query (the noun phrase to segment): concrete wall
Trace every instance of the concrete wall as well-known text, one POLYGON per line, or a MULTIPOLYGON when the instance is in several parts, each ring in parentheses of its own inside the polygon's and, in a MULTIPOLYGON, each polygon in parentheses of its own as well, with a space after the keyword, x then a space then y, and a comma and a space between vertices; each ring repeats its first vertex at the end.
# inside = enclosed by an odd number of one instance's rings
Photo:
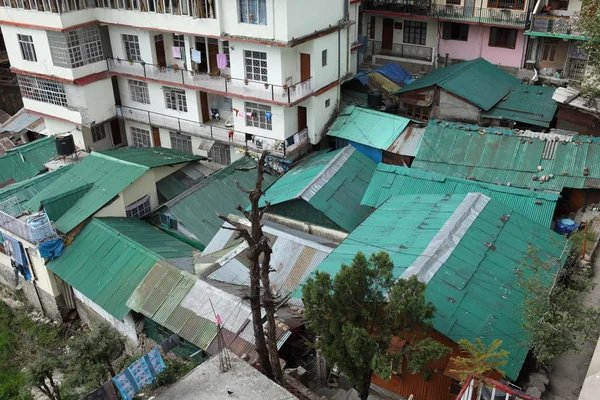
POLYGON ((439 90, 439 105, 433 105, 431 119, 438 119, 454 121, 462 121, 466 122, 477 123, 479 115, 479 108, 458 98, 443 90, 439 90))

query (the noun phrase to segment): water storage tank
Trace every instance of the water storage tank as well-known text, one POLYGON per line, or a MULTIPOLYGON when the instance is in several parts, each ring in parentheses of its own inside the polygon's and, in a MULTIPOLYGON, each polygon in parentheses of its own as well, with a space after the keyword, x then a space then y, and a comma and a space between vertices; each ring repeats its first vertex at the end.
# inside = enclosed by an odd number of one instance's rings
POLYGON ((38 212, 33 214, 26 219, 26 223, 31 229, 32 240, 36 243, 41 243, 46 239, 54 236, 54 232, 52 230, 48 219, 46 214, 42 212, 38 212))
POLYGON ((69 134, 64 136, 57 136, 55 139, 56 151, 59 156, 65 156, 73 154, 75 151, 75 146, 73 136, 69 134))
POLYGON ((375 109, 380 107, 382 103, 382 94, 380 90, 378 89, 372 89, 368 92, 367 101, 369 108, 373 108, 375 109))
POLYGON ((574 222, 573 220, 566 218, 560 220, 556 222, 554 231, 556 232, 563 235, 569 235, 575 231, 578 227, 579 225, 574 222))

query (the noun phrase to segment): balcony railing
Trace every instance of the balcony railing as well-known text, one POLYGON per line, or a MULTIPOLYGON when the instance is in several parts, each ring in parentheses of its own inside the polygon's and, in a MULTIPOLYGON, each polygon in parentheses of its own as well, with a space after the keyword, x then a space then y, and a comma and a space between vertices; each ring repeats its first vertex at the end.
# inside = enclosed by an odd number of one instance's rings
POLYGON ((362 7, 364 11, 387 12, 402 14, 421 15, 426 16, 430 15, 431 5, 431 1, 425 0, 421 1, 417 0, 409 1, 411 0, 397 0, 379 1, 375 0, 373 1, 368 1, 364 2, 362 7))
POLYGON ((393 43, 391 49, 382 49, 382 41, 368 41, 367 54, 393 57, 420 61, 433 62, 434 50, 432 47, 412 45, 413 44, 403 44, 393 43))
POLYGON ((455 400, 483 400, 488 399, 501 400, 540 400, 537 398, 527 394, 515 388, 494 380, 486 378, 482 380, 470 378, 465 384, 455 400))
POLYGON ((140 62, 135 62, 111 58, 107 58, 108 70, 113 74, 145 78, 153 80, 191 87, 201 90, 236 96, 250 97, 259 101, 264 100, 289 105, 306 97, 313 93, 312 78, 290 86, 282 86, 259 82, 201 73, 191 70, 164 67, 157 65, 140 62))
POLYGON ((438 5, 433 6, 433 17, 441 19, 462 21, 505 26, 525 27, 527 19, 527 11, 495 8, 484 8, 466 7, 450 5, 438 5))
POLYGON ((16 217, 23 214, 19 203, 16 198, 12 197, 0 203, 0 227, 14 235, 15 237, 33 244, 38 244, 58 237, 55 229, 52 223, 48 219, 45 214, 38 213, 38 217, 35 222, 33 220, 29 223, 16 217))
POLYGON ((550 34, 556 34, 578 36, 580 35, 573 29, 574 27, 571 22, 570 17, 549 15, 537 15, 533 17, 533 22, 531 26, 531 31, 550 34))
POLYGON ((298 132, 285 140, 277 140, 258 135, 250 134, 214 124, 205 124, 157 113, 125 106, 117 106, 117 116, 123 119, 163 128, 207 139, 209 139, 255 151, 260 151, 267 150, 273 155, 285 158, 292 154, 308 143, 308 134, 307 129, 298 132))

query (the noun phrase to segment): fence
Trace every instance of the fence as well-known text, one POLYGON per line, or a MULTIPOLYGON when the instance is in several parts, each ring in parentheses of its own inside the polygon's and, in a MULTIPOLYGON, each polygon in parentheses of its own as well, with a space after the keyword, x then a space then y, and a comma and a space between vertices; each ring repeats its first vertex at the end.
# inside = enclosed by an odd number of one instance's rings
POLYGON ((465 384, 455 400, 540 400, 517 389, 497 381, 492 380, 484 377, 482 380, 470 378, 465 384))
POLYGON ((436 18, 469 22, 474 22, 506 26, 523 27, 526 25, 528 12, 519 10, 504 9, 498 8, 486 8, 466 7, 450 5, 441 5, 439 4, 432 7, 432 16, 436 18))

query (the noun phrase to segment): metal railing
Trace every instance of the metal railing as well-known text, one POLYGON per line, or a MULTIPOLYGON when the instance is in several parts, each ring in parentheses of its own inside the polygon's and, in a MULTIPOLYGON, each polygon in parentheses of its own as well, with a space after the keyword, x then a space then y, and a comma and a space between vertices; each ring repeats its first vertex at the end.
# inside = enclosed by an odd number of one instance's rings
POLYGON ((494 380, 487 378, 477 379, 469 378, 456 398, 456 400, 481 400, 485 399, 522 400, 540 400, 537 398, 527 394, 515 388, 494 380))
POLYGON ((401 14, 405 14, 429 16, 431 9, 431 1, 426 0, 422 1, 414 1, 410 5, 406 0, 386 1, 381 1, 373 0, 371 1, 365 1, 362 6, 363 10, 368 11, 376 11, 391 12, 401 14))
POLYGON ((526 25, 528 12, 520 10, 493 8, 485 8, 467 7, 451 5, 443 5, 437 4, 432 7, 432 16, 441 19, 453 20, 506 26, 523 27, 526 25))
POLYGON ((373 55, 381 55, 423 61, 432 62, 433 60, 434 49, 431 47, 406 44, 393 43, 391 49, 382 49, 382 41, 369 41, 367 47, 367 53, 373 55))
POLYGON ((279 156, 284 158, 292 154, 308 143, 308 133, 307 128, 283 140, 278 140, 258 135, 237 131, 231 128, 220 126, 213 124, 205 124, 144 110, 123 106, 116 106, 117 112, 117 116, 123 119, 163 128, 178 132, 195 136, 205 139, 209 139, 255 151, 260 151, 267 150, 274 155, 279 156))
POLYGON ((107 67, 110 72, 119 75, 142 77, 153 80, 191 87, 200 90, 204 90, 237 96, 251 97, 258 100, 265 100, 285 104, 291 104, 308 96, 313 93, 312 78, 306 80, 290 86, 271 85, 271 84, 197 72, 192 70, 164 67, 157 65, 134 61, 121 60, 117 58, 107 58, 107 67))
POLYGON ((552 34, 558 34, 578 36, 580 35, 574 31, 574 27, 570 20, 570 17, 549 15, 537 15, 533 17, 533 22, 531 26, 531 31, 536 32, 552 34))
POLYGON ((9 232, 16 237, 33 244, 38 244, 58 237, 53 224, 47 217, 43 218, 46 222, 38 226, 28 223, 13 216, 14 215, 20 215, 23 211, 17 198, 12 197, 0 203, 0 228, 9 232))

